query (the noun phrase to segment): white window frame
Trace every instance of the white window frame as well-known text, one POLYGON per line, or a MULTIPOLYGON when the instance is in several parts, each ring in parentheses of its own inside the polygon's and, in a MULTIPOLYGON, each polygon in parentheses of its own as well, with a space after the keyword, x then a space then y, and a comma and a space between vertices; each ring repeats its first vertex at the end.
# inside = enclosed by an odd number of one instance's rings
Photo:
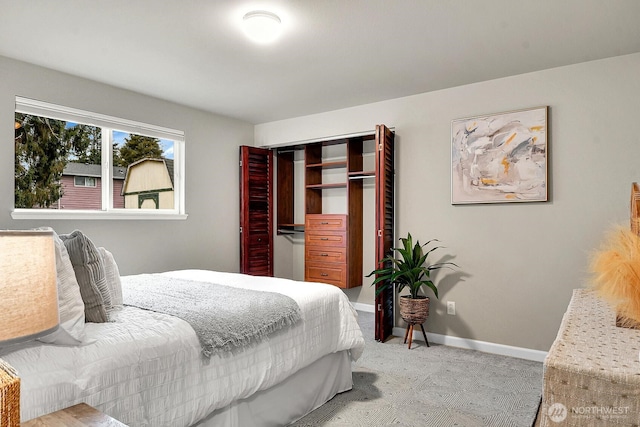
POLYGON ((16 96, 16 103, 15 112, 34 115, 94 126, 102 128, 102 206, 101 210, 43 209, 14 208, 11 214, 13 219, 154 219, 164 220, 173 219, 187 219, 185 208, 185 181, 184 177, 185 165, 185 141, 184 132, 176 130, 100 114, 66 107, 22 97, 16 96), (113 208, 112 143, 112 134, 114 130, 156 138, 172 140, 174 144, 174 209, 131 209, 113 208))

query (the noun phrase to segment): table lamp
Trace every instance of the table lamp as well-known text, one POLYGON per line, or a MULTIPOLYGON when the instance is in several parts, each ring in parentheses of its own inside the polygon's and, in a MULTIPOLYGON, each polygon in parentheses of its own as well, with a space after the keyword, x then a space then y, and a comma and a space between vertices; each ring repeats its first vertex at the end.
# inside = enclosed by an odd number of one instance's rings
MULTIPOLYGON (((55 255, 53 236, 53 231, 28 231, 0 231, 0 347, 31 340, 55 331, 59 324, 55 255)), ((20 380, 15 370, 0 358, 0 427, 13 427, 20 425, 20 380)))

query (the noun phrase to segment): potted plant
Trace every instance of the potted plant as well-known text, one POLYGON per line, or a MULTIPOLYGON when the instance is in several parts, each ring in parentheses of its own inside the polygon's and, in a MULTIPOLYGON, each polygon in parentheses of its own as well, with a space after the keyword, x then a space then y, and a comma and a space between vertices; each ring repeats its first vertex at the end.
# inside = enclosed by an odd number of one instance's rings
POLYGON ((426 251, 422 250, 433 242, 438 242, 437 238, 433 239, 422 245, 417 240, 415 244, 409 232, 406 238, 400 238, 403 247, 391 248, 391 253, 378 262, 384 267, 372 271, 367 277, 374 275, 379 275, 373 282, 371 286, 382 283, 376 291, 376 296, 389 287, 397 286, 398 293, 403 291, 405 287, 409 287, 409 294, 400 296, 399 304, 401 317, 410 325, 421 324, 427 319, 430 300, 428 296, 419 293, 423 286, 430 288, 438 299, 438 289, 429 276, 432 271, 457 265, 451 262, 445 262, 429 264, 427 256, 443 246, 436 246, 426 251), (394 257, 394 252, 398 253, 399 257, 394 257))

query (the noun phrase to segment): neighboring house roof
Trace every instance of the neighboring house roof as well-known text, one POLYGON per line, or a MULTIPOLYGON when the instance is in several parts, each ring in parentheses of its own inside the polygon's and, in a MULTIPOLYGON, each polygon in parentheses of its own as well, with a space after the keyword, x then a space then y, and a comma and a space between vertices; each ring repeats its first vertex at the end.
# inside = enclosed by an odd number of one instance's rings
POLYGON ((172 159, 164 159, 171 182, 173 188, 174 187, 175 189, 174 178, 174 160, 172 159))
MULTIPOLYGON (((82 176, 97 177, 101 177, 101 165, 70 162, 66 164, 62 175, 82 176)), ((125 179, 126 172, 127 168, 125 167, 115 166, 117 167, 113 167, 113 179, 125 179)))

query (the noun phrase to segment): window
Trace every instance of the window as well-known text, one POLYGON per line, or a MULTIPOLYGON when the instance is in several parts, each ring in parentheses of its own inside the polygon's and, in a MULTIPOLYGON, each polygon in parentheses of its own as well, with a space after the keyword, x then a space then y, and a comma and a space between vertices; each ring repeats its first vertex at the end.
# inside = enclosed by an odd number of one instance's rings
POLYGON ((78 176, 74 176, 74 186, 81 187, 96 187, 96 178, 92 177, 78 176))
POLYGON ((16 96, 15 125, 15 203, 12 218, 185 218, 184 201, 184 132, 55 105, 16 96))

